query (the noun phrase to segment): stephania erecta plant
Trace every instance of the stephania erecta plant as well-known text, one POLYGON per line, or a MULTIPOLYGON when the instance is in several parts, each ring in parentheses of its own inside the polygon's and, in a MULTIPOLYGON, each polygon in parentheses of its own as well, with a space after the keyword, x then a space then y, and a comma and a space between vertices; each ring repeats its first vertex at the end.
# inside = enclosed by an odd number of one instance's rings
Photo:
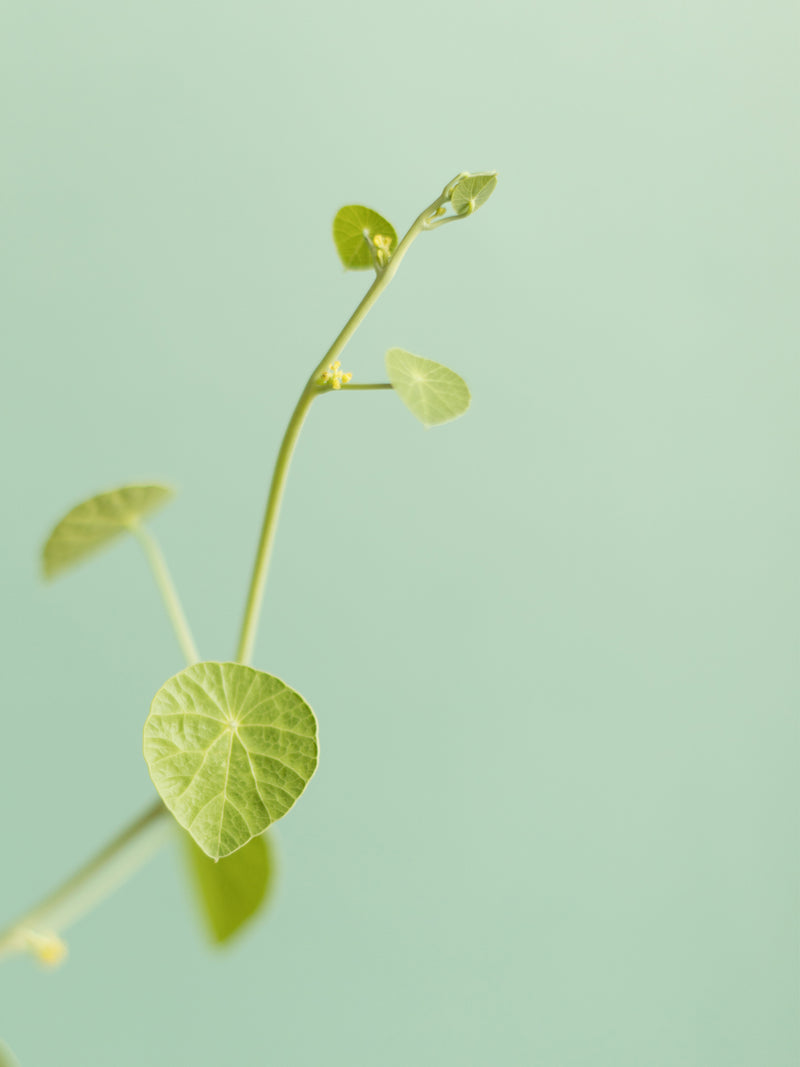
POLYGON ((72 877, 0 934, 0 957, 27 950, 48 966, 58 965, 66 956, 65 930, 131 874, 167 839, 178 836, 185 853, 187 874, 196 892, 211 940, 225 944, 267 900, 274 864, 268 828, 292 809, 312 779, 318 763, 318 726, 314 712, 297 690, 283 680, 250 665, 282 499, 293 453, 303 424, 317 398, 332 392, 390 390, 425 427, 439 426, 465 413, 471 400, 467 385, 456 372, 426 357, 393 347, 385 355, 386 380, 359 382, 341 368, 343 350, 398 269, 409 248, 420 235, 467 218, 488 200, 497 185, 496 173, 458 174, 414 220, 401 240, 389 220, 361 204, 340 208, 333 221, 333 242, 345 268, 374 274, 367 292, 324 356, 311 372, 289 420, 276 460, 233 662, 202 660, 163 556, 146 520, 173 497, 171 488, 157 484, 130 484, 94 496, 70 510, 54 527, 43 549, 43 575, 53 580, 122 537, 133 536, 142 547, 187 664, 155 693, 144 726, 144 755, 157 796, 149 808, 72 877))

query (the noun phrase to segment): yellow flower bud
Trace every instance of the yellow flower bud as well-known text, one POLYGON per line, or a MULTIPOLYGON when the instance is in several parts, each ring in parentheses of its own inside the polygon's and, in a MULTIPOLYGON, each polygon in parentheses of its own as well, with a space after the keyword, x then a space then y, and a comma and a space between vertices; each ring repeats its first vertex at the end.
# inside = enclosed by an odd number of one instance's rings
POLYGON ((25 934, 25 941, 28 947, 42 964, 49 968, 55 968, 63 962, 69 952, 66 943, 54 933, 29 930, 25 934))

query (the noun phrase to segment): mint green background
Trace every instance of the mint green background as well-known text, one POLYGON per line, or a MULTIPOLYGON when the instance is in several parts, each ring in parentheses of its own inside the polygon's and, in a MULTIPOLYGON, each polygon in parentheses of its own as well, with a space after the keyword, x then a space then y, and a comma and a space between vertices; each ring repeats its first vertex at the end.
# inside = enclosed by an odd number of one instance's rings
POLYGON ((307 794, 281 826, 283 878, 269 917, 226 955, 202 943, 175 855, 165 854, 72 934, 70 963, 52 976, 24 959, 0 967, 0 1032, 27 1067, 189 1063, 603 1067, 792 1067, 798 1062, 798 434, 798 15, 795 3, 530 3, 275 6, 271 4, 10 0, 0 13, 2 314, 0 623, 3 653, 0 919, 11 918, 151 800, 140 735, 151 695, 182 662, 134 544, 123 545, 48 589, 37 580, 35 555, 51 523, 81 497, 132 479, 167 478, 181 496, 155 523, 206 657, 231 655, 272 459, 298 388, 364 290, 366 277, 341 273, 328 232, 339 205, 362 200, 404 227, 459 169, 498 169, 498 193, 473 219, 422 238, 343 360, 361 381, 379 375, 384 349, 395 344, 455 367, 475 395, 469 417, 427 434, 388 393, 328 397, 311 415, 290 481, 255 661, 298 687, 320 716, 323 763, 307 794))

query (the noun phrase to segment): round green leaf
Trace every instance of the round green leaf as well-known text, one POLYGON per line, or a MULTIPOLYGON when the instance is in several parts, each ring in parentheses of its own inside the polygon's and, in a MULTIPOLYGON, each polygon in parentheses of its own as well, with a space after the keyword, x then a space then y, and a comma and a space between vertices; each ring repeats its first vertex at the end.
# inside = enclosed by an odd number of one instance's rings
POLYGON ((391 223, 376 212, 362 205, 347 205, 338 211, 333 222, 333 237, 339 257, 346 268, 352 270, 368 269, 373 267, 374 261, 370 246, 376 236, 390 239, 390 243, 386 251, 390 257, 397 245, 397 234, 391 223))
POLYGON ((286 813, 297 800, 316 769, 318 753, 316 718, 301 696, 274 676, 234 663, 204 662, 192 665, 166 682, 154 697, 144 730, 144 753, 153 782, 168 809, 208 856, 216 860, 236 851, 286 813))
POLYGON ((392 348, 387 352, 385 361, 388 375, 395 390, 412 413, 427 427, 444 423, 460 416, 468 409, 470 402, 470 391, 463 379, 450 369, 438 363, 412 354, 399 348, 392 348))
POLYGON ((256 836, 238 851, 216 862, 209 858, 196 844, 189 834, 183 834, 188 870, 200 903, 204 919, 213 943, 220 944, 227 942, 262 907, 271 886, 274 869, 272 847, 264 835, 256 836))
POLYGON ((451 203, 454 210, 457 214, 470 214, 483 205, 492 194, 497 184, 497 176, 495 172, 469 175, 457 182, 451 194, 451 203))
POLYGON ((50 578, 95 552, 129 529, 130 524, 157 509, 173 495, 172 489, 163 485, 149 484, 145 485, 130 485, 99 494, 73 508, 53 529, 44 547, 42 559, 45 577, 50 578))

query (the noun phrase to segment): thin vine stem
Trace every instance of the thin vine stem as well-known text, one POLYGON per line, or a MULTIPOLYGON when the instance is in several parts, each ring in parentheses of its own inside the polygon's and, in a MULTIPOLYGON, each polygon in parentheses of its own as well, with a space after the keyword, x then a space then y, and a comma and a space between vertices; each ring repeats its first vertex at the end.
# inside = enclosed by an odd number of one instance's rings
POLYGON ((269 493, 252 575, 236 657, 238 663, 247 663, 251 658, 260 612, 260 607, 286 481, 293 452, 303 424, 316 394, 314 382, 310 379, 300 396, 284 435, 277 458, 269 493))
POLYGON ((441 196, 420 214, 401 240, 388 263, 378 272, 371 286, 330 347, 312 372, 297 403, 282 440, 273 474, 251 578, 236 655, 236 662, 247 663, 251 659, 260 615, 263 596, 286 481, 291 460, 301 429, 315 396, 321 394, 318 385, 320 376, 339 356, 393 277, 406 253, 417 236, 426 229, 431 219, 450 198, 450 188, 446 187, 441 196))
POLYGON ((128 825, 79 870, 39 903, 0 933, 0 958, 29 948, 33 939, 44 934, 51 937, 60 933, 100 903, 150 859, 174 831, 174 823, 162 802, 158 800, 140 816, 128 825))
POLYGON ((199 662, 200 657, 174 584, 159 546, 154 536, 140 522, 131 522, 129 528, 141 545, 152 571, 180 646, 188 665, 199 662))

